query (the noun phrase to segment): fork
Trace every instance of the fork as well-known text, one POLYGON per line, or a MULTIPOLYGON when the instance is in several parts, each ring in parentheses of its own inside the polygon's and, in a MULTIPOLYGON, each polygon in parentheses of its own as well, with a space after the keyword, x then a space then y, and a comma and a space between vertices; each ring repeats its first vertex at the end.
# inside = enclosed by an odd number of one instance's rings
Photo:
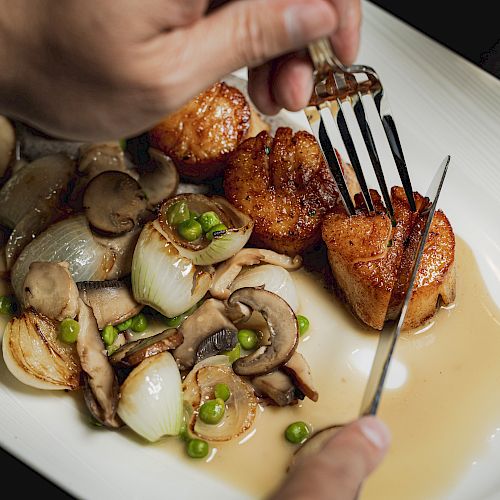
POLYGON ((334 146, 333 136, 342 141, 359 184, 366 206, 371 213, 375 210, 353 139, 353 127, 358 126, 376 176, 386 208, 391 218, 395 216, 376 144, 368 121, 363 103, 363 98, 373 100, 384 130, 411 210, 416 211, 413 191, 399 137, 380 78, 372 67, 361 65, 344 66, 336 57, 329 39, 323 38, 310 44, 308 48, 314 67, 314 91, 305 112, 313 132, 318 141, 335 180, 348 214, 353 216, 356 212, 354 204, 351 198, 341 166, 342 162, 339 152, 334 146), (355 119, 347 120, 345 115, 354 112, 355 119))

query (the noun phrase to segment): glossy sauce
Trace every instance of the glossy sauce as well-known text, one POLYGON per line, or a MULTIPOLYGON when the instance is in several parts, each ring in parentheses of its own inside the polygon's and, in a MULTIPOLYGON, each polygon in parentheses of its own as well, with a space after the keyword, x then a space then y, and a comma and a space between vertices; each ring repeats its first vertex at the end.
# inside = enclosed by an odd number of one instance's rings
MULTIPOLYGON (((490 436, 500 424, 500 397, 493 397, 500 389, 500 311, 489 296, 470 248, 461 240, 457 239, 457 297, 454 305, 440 310, 431 323, 418 330, 402 334, 397 346, 378 415, 389 425, 393 436, 392 447, 382 466, 366 482, 360 496, 364 500, 418 499, 433 498, 447 492, 486 447, 490 436)), ((314 276, 303 271, 293 273, 301 300, 300 313, 310 318, 311 328, 298 347, 311 365, 313 377, 320 395, 317 403, 307 400, 294 407, 280 408, 262 408, 252 429, 237 442, 217 445, 205 462, 188 461, 191 466, 215 475, 258 498, 264 498, 274 490, 284 478, 290 458, 296 447, 286 442, 282 434, 288 424, 302 419, 317 429, 336 423, 343 423, 357 416, 377 339, 376 334, 364 330, 314 276)))

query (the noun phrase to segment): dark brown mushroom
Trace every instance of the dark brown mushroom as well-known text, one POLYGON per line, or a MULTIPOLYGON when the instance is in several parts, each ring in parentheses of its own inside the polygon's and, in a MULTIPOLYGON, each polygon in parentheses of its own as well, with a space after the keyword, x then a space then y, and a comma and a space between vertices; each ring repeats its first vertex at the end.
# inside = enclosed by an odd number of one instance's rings
POLYGON ((106 281, 93 281, 79 282, 77 285, 81 298, 92 310, 97 322, 99 330, 108 325, 116 325, 138 314, 144 306, 136 302, 130 289, 128 283, 122 280, 108 280, 106 281))
POLYGON ((29 271, 26 276, 23 287, 23 299, 24 307, 32 307, 39 313, 51 319, 61 321, 66 318, 74 318, 78 313, 78 300, 79 296, 77 287, 69 271, 69 266, 67 262, 53 263, 55 262, 32 262, 29 267, 29 271))
POLYGON ((310 368, 307 362, 300 352, 295 351, 289 361, 283 366, 283 370, 291 376, 295 384, 305 396, 315 402, 318 400, 318 393, 314 387, 310 368))
POLYGON ((85 401, 90 412, 102 424, 111 428, 119 428, 122 424, 116 413, 119 397, 119 386, 117 378, 105 352, 105 347, 98 329, 97 322, 90 307, 83 300, 79 299, 79 313, 78 318, 80 329, 77 339, 76 346, 82 368, 85 373, 84 378, 85 382, 84 391, 85 401))
POLYGON ((262 346, 253 353, 237 360, 233 364, 233 369, 238 375, 251 377, 268 373, 285 364, 291 357, 296 349, 299 337, 296 316, 288 304, 279 296, 261 288, 247 287, 236 290, 232 293, 228 300, 230 306, 241 303, 260 313, 267 323, 270 337, 269 345, 262 346))
POLYGON ((176 193, 179 182, 179 175, 176 167, 172 160, 159 150, 151 147, 149 151, 150 162, 141 169, 140 174, 139 182, 147 197, 148 205, 152 209, 168 198, 176 193))
POLYGON ((84 191, 83 204, 87 218, 94 229, 105 234, 119 235, 134 229, 145 213, 147 205, 147 199, 139 183, 132 177, 124 172, 114 171, 108 171, 100 174, 91 180, 84 191))
MULTIPOLYGON (((223 342, 219 336, 217 342, 213 341, 210 345, 210 355, 215 355, 226 349, 228 345, 234 347, 238 330, 228 318, 226 314, 226 309, 224 303, 215 299, 208 299, 191 315, 183 322, 179 329, 183 336, 184 340, 182 344, 176 348, 173 354, 180 369, 188 369, 194 366, 197 361, 198 350, 200 346, 206 339, 219 332, 225 332, 221 335, 228 338, 228 342, 223 342), (218 345, 223 347, 218 351, 218 345)), ((208 343, 203 347, 204 354, 207 354, 208 343)))
POLYGON ((271 402, 279 406, 286 406, 296 403, 299 398, 304 396, 298 392, 291 378, 286 374, 279 370, 277 370, 267 374, 255 377, 251 381, 252 386, 254 387, 258 395, 262 398, 269 398, 271 402))
POLYGON ((183 340, 182 334, 177 329, 168 329, 156 335, 125 344, 109 357, 110 363, 123 367, 132 367, 137 365, 146 358, 167 350, 172 350, 179 346, 183 340))

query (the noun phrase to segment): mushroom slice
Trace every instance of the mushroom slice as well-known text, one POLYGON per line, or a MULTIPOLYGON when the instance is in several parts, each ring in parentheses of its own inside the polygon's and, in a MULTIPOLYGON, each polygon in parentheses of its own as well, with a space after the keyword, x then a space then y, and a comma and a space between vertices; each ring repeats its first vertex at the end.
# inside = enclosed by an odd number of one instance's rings
POLYGON ((293 258, 270 250, 254 248, 244 248, 235 255, 223 263, 218 266, 210 289, 211 295, 221 300, 227 299, 231 293, 230 288, 231 285, 241 271, 244 266, 251 266, 264 263, 280 266, 288 270, 295 270, 302 266, 302 258, 298 255, 293 258))
POLYGON ((191 315, 183 322, 179 329, 184 339, 183 343, 172 352, 178 365, 181 370, 189 369, 195 365, 198 356, 206 356, 218 354, 222 351, 227 350, 228 345, 234 347, 236 343, 236 338, 238 330, 234 325, 227 317, 224 303, 215 299, 208 299, 191 315), (216 333, 217 337, 209 341, 206 340, 216 333), (223 342, 222 337, 227 337, 223 342))
POLYGON ((295 384, 305 396, 315 402, 318 400, 319 395, 314 386, 309 365, 301 353, 295 351, 289 361, 283 366, 283 370, 291 376, 295 384))
POLYGON ((24 281, 23 290, 23 301, 26 308, 31 307, 40 313, 51 319, 61 321, 66 318, 74 318, 78 313, 78 300, 79 296, 77 287, 69 271, 69 264, 66 262, 31 262, 28 273, 24 281))
POLYGON ((296 316, 288 304, 279 296, 271 292, 258 288, 247 287, 239 289, 232 293, 228 300, 230 306, 238 303, 242 303, 261 314, 267 323, 270 337, 269 345, 262 346, 253 353, 235 361, 233 365, 235 373, 244 376, 255 376, 268 373, 285 364, 291 357, 296 349, 299 337, 296 316))
POLYGON ((4 177, 12 160, 15 147, 15 142, 16 140, 14 127, 13 127, 11 122, 4 116, 0 116, 0 180, 4 177))
POLYGON ((217 356, 203 361, 195 366, 186 378, 183 384, 184 396, 185 401, 190 405, 193 411, 189 424, 189 428, 192 433, 202 439, 219 442, 233 439, 241 435, 251 427, 256 417, 257 401, 254 392, 250 384, 235 374, 230 365, 227 357, 221 362, 217 356), (225 383, 230 391, 230 396, 226 403, 225 413, 220 423, 216 425, 205 424, 198 417, 198 410, 202 402, 215 397, 214 392, 216 384, 225 383))
POLYGON ((267 374, 255 377, 250 381, 260 397, 268 398, 274 403, 280 406, 286 406, 296 403, 299 398, 299 394, 291 378, 286 374, 279 370, 277 370, 267 374))
POLYGON ((116 414, 119 397, 119 386, 117 378, 105 352, 105 347, 98 329, 97 322, 90 307, 83 300, 79 299, 79 312, 78 319, 80 326, 80 331, 77 339, 76 346, 82 368, 85 373, 85 399, 88 409, 99 422, 108 427, 117 428, 122 425, 116 414))
POLYGON ((143 307, 143 305, 136 302, 128 285, 124 280, 109 280, 107 281, 92 281, 80 282, 76 285, 80 291, 82 300, 91 308, 96 319, 99 329, 103 328, 107 325, 116 325, 134 316, 140 312, 143 307))
POLYGON ((39 389, 54 390, 74 390, 80 388, 80 380, 81 368, 74 344, 66 344, 57 338, 58 331, 56 322, 28 308, 19 316, 11 319, 7 325, 3 339, 2 347, 5 363, 10 372, 20 381, 25 384, 39 389))
POLYGON ((86 187, 83 198, 83 206, 87 217, 93 228, 105 234, 119 235, 132 230, 138 224, 145 213, 147 205, 146 197, 139 183, 132 177, 126 173, 117 171, 106 171, 93 178, 86 187))
POLYGON ((175 194, 179 183, 179 174, 172 160, 159 150, 154 148, 149 148, 149 156, 151 160, 143 169, 140 173, 139 182, 147 197, 149 207, 154 208, 163 201, 175 194))
POLYGON ((175 329, 168 329, 158 334, 144 339, 128 343, 121 347, 109 357, 109 361, 114 365, 118 365, 124 367, 131 367, 135 366, 148 357, 153 356, 161 352, 174 349, 182 343, 183 339, 182 334, 175 329))

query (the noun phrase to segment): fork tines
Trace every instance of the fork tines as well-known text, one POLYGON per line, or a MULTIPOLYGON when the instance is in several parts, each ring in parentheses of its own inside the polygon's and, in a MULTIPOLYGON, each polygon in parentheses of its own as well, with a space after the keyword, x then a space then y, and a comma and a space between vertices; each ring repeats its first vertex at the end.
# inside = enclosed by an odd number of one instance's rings
POLYGON ((365 110, 364 103, 373 105, 380 119, 411 209, 416 210, 412 187, 396 127, 378 76, 371 67, 357 65, 346 68, 335 58, 329 39, 322 39, 308 47, 315 69, 315 91, 309 105, 305 111, 313 132, 317 139, 335 180, 347 211, 352 216, 356 211, 350 195, 344 175, 339 153, 333 144, 343 144, 358 181, 366 205, 369 211, 373 211, 374 207, 353 138, 356 132, 361 136, 374 170, 387 211, 392 218, 394 214, 393 208, 382 167, 380 158, 365 110))

